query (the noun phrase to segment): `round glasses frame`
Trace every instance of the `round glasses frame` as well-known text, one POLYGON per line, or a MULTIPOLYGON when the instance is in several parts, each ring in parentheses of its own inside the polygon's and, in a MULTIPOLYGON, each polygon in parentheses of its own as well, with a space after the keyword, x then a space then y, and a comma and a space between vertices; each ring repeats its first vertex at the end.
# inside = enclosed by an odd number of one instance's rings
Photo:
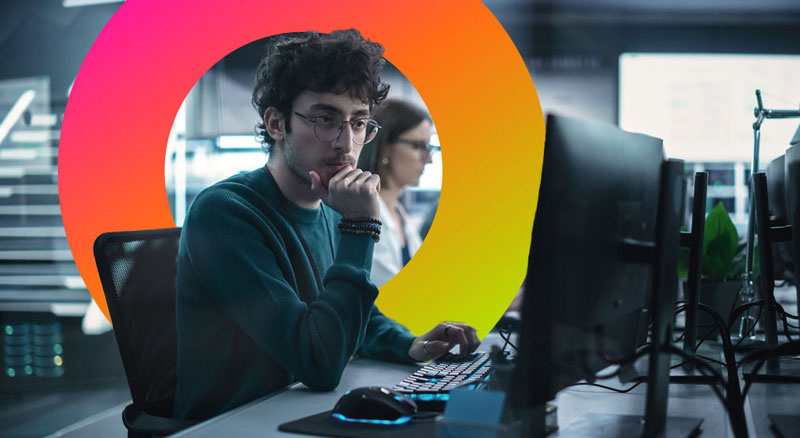
POLYGON ((332 142, 338 140, 343 132, 345 124, 349 124, 352 134, 352 141, 359 145, 363 145, 373 141, 381 127, 376 120, 369 118, 361 118, 353 120, 343 120, 339 115, 330 115, 308 116, 295 111, 294 114, 306 120, 314 126, 315 135, 320 141, 327 142, 332 142), (364 122, 363 133, 356 124, 364 122), (325 121, 324 118, 330 118, 330 121, 325 121), (359 136, 363 134, 363 141, 359 136))
POLYGON ((403 139, 398 139, 394 142, 397 142, 407 144, 411 146, 418 151, 422 152, 424 158, 430 157, 434 149, 439 148, 427 142, 421 141, 415 141, 403 139))

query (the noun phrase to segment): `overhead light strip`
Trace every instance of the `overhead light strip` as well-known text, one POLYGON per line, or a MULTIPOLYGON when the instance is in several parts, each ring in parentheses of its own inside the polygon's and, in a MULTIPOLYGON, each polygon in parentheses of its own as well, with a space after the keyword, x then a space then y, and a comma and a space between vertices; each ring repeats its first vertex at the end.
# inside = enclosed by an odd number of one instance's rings
POLYGON ((36 94, 35 90, 28 90, 21 95, 14 104, 11 109, 0 123, 0 145, 16 123, 33 100, 36 94))

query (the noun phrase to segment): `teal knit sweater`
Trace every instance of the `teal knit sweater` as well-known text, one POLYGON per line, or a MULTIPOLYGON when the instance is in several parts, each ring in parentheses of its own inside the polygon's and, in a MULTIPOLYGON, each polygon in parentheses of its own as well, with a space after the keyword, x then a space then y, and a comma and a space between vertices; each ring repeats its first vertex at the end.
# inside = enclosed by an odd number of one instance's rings
POLYGON ((408 330, 380 313, 374 305, 379 290, 368 280, 374 244, 370 236, 340 234, 337 226, 341 216, 323 204, 316 210, 303 209, 284 199, 270 173, 265 168, 229 178, 201 192, 193 202, 182 232, 178 256, 176 311, 178 340, 177 385, 175 417, 205 419, 279 389, 297 380, 316 390, 331 390, 337 386, 345 366, 354 354, 380 359, 411 362, 407 352, 414 337, 408 330), (324 284, 320 291, 311 263, 287 214, 292 215, 324 284))

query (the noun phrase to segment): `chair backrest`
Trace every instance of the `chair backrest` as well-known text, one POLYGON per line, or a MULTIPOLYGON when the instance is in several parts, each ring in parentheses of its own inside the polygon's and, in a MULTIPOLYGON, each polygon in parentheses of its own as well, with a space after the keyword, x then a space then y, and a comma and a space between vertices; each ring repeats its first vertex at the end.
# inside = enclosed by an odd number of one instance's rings
POLYGON ((109 311, 135 407, 148 414, 171 418, 176 387, 177 340, 175 314, 175 287, 178 246, 181 228, 103 233, 94 242, 94 254, 109 311))

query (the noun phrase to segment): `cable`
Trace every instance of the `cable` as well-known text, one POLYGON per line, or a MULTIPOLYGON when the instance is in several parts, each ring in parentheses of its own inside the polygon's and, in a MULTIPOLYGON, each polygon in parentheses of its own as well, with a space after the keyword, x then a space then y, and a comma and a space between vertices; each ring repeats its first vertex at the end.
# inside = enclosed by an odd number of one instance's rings
POLYGON ((724 362, 720 361, 720 360, 705 356, 701 355, 695 355, 700 359, 719 364, 723 366, 724 366, 728 365, 724 362))
POLYGON ((681 356, 685 361, 693 363, 697 365, 699 370, 704 370, 710 372, 709 376, 715 378, 719 383, 724 383, 725 381, 722 375, 715 369, 695 355, 686 352, 673 346, 669 345, 664 347, 665 352, 681 356))
POLYGON ((710 307, 701 303, 697 307, 711 315, 719 329, 722 340, 722 348, 728 375, 728 379, 725 385, 726 392, 725 403, 726 408, 729 414, 729 421, 735 436, 747 435, 747 428, 744 411, 744 401, 739 384, 738 371, 734 352, 731 343, 729 325, 724 322, 721 316, 710 307))
POLYGON ((508 346, 509 342, 508 338, 504 337, 503 334, 503 330, 499 328, 498 332, 503 340, 505 341, 502 347, 501 346, 501 351, 505 351, 507 346, 508 346))
POLYGON ((800 320, 800 316, 789 314, 791 313, 786 312, 782 305, 776 301, 775 303, 776 307, 780 313, 784 314, 787 318, 798 320, 800 320))
POLYGON ((632 355, 625 357, 618 363, 611 363, 619 366, 609 374, 603 375, 597 374, 595 379, 602 380, 609 379, 618 376, 622 372, 623 366, 636 361, 637 359, 646 355, 650 352, 652 348, 652 344, 645 344, 638 349, 637 352, 632 355))
MULTIPOLYGON (((756 364, 750 372, 755 375, 771 356, 784 356, 789 355, 794 356, 800 354, 800 341, 792 341, 792 342, 779 345, 775 347, 766 347, 753 352, 741 359, 740 364, 756 361, 757 360, 756 364)), ((742 401, 743 403, 754 379, 746 380, 745 386, 742 391, 742 401)))
POLYGON ((619 393, 627 393, 629 392, 641 384, 646 382, 648 380, 643 378, 631 386, 625 389, 620 389, 600 384, 587 382, 578 382, 566 386, 593 386, 598 387, 619 393))
POLYGON ((780 316, 784 324, 784 329, 783 331, 784 335, 788 341, 789 342, 793 342, 793 340, 790 334, 789 333, 789 328, 787 327, 793 327, 788 322, 785 315, 784 315, 779 312, 779 316, 780 316))
POLYGON ((738 318, 743 314, 745 310, 749 309, 750 307, 759 306, 760 309, 765 304, 765 300, 759 300, 741 305, 735 308, 731 313, 730 317, 728 321, 728 329, 730 330, 733 325, 738 318))
POLYGON ((706 333, 701 339, 699 343, 695 346, 694 351, 696 354, 696 352, 699 348, 706 340, 710 339, 710 335, 717 331, 718 327, 714 326, 716 327, 713 327, 708 331, 706 333))
MULTIPOLYGON (((727 366, 725 363, 716 359, 704 356, 698 355, 696 354, 697 350, 700 346, 704 342, 709 339, 709 336, 713 333, 719 329, 717 327, 713 327, 708 331, 705 334, 701 339, 699 343, 695 346, 694 351, 695 355, 699 358, 712 362, 717 363, 723 366, 727 366)), ((670 369, 674 369, 684 365, 688 362, 684 361, 670 367, 670 369)))
POLYGON ((780 316, 781 314, 782 319, 784 322, 788 327, 796 329, 800 328, 800 327, 790 324, 788 321, 789 316, 785 314, 781 313, 780 316))
POLYGON ((682 350, 670 345, 665 347, 665 351, 672 354, 676 354, 682 357, 686 361, 694 363, 699 371, 705 376, 714 378, 716 381, 707 382, 719 399, 727 409, 728 403, 722 393, 716 385, 718 383, 724 387, 726 383, 724 379, 720 373, 705 362, 699 359, 695 356, 685 352, 682 350))
POLYGON ((517 347, 512 343, 510 339, 511 333, 510 331, 506 333, 506 332, 500 328, 499 333, 501 337, 505 342, 501 350, 504 351, 506 350, 506 346, 510 345, 515 351, 519 351, 517 347))

